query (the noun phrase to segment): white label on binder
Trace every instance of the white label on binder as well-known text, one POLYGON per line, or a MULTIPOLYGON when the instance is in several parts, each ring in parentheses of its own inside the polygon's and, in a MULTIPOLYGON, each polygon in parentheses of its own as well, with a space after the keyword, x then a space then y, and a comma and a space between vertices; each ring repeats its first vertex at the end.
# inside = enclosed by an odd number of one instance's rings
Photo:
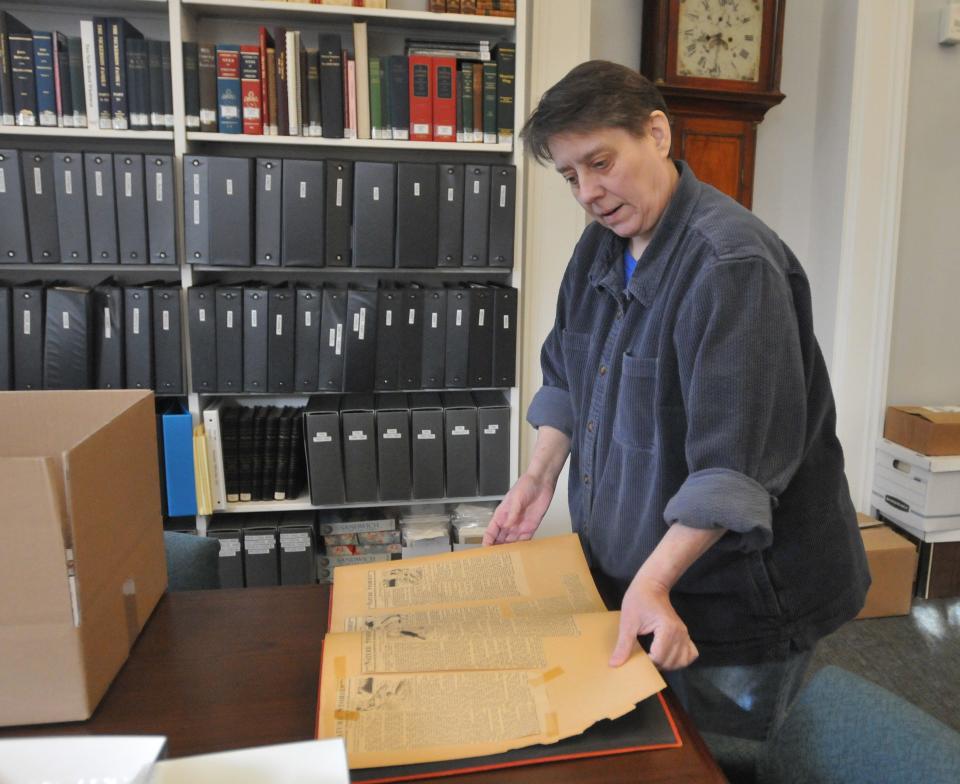
POLYGON ((6 193, 5 174, 4 170, 0 167, 0 193, 6 193))
POLYGON ((336 356, 340 356, 342 352, 342 336, 343 324, 337 324, 336 329, 335 354, 336 356))
POLYGON ((462 309, 457 309, 455 323, 457 327, 462 326, 462 313, 463 313, 462 309))
POLYGON ((435 440, 436 436, 431 430, 427 429, 423 429, 416 436, 418 440, 435 440))
POLYGON ((133 334, 138 335, 140 334, 140 308, 133 308, 133 334))
POLYGON ((327 443, 332 442, 332 438, 327 432, 319 431, 313 436, 312 441, 315 443, 327 443))
POLYGON ((415 309, 411 308, 408 313, 408 325, 415 325, 415 309))
POLYGON ((336 192, 335 203, 338 208, 343 206, 343 178, 337 178, 336 185, 336 192))
POLYGON ((155 175, 155 201, 159 203, 163 201, 163 173, 158 171, 155 175))
POLYGON ((282 336, 283 332, 283 318, 282 314, 276 314, 275 333, 276 336, 282 336))
POLYGON ((73 191, 72 186, 72 170, 64 170, 64 187, 66 195, 72 195, 73 191))
POLYGON ((503 319, 503 329, 507 331, 510 327, 509 315, 504 314, 503 319))
POLYGON ((385 326, 392 326, 392 311, 387 309, 385 316, 385 326))
POLYGON ((95 192, 97 197, 103 197, 103 182, 102 171, 95 171, 95 192))
POLYGON ((31 334, 31 314, 29 310, 25 310, 23 314, 23 335, 28 336, 31 334))
POLYGON ((272 174, 266 174, 264 181, 264 188, 265 192, 271 192, 272 188, 272 174))
POLYGON ((353 319, 353 326, 352 328, 354 332, 359 332, 359 322, 360 314, 355 312, 353 319))
POLYGON ((365 330, 366 312, 366 308, 361 308, 359 315, 359 321, 358 340, 364 340, 365 330))
POLYGON ((431 328, 435 330, 438 326, 438 313, 435 312, 431 314, 431 328))
POLYGON ((124 194, 126 198, 132 198, 132 172, 124 172, 124 194))
POLYGON ((258 324, 257 314, 257 310, 255 308, 250 310, 250 328, 257 328, 258 324))
POLYGON ((485 319, 485 308, 480 308, 478 316, 478 326, 483 327, 485 319))
POLYGON ((170 312, 166 309, 162 309, 162 331, 170 331, 170 312))
POLYGON ((200 201, 196 199, 193 202, 193 225, 200 225, 200 201))
POLYGON ((493 435, 497 433, 499 429, 499 424, 489 424, 483 431, 485 435, 493 435))
POLYGON ((500 190, 499 205, 501 209, 505 208, 506 206, 507 186, 504 184, 500 186, 500 190))
POLYGON ((194 195, 199 196, 200 194, 200 176, 198 173, 194 173, 193 178, 193 191, 194 195))
POLYGON ((304 312, 304 326, 308 328, 311 327, 312 321, 312 314, 309 310, 304 312))
POLYGON ((65 331, 70 329, 70 321, 69 312, 65 311, 62 314, 62 327, 65 331))
POLYGON ((366 435, 363 431, 359 430, 354 430, 348 437, 348 441, 364 441, 368 440, 366 435))
POLYGON ((420 190, 421 192, 420 183, 418 182, 414 182, 414 195, 415 197, 419 197, 421 195, 420 190))
POLYGON ((402 435, 397 429, 393 428, 389 428, 384 432, 383 437, 385 439, 402 439, 402 435))
POLYGON ((470 430, 462 425, 457 425, 451 432, 451 436, 463 436, 470 435, 470 430))
POLYGON ((374 186, 373 189, 373 200, 375 201, 379 201, 380 197, 380 190, 379 186, 374 186))
POLYGON ((110 311, 108 307, 104 307, 104 338, 108 340, 112 339, 112 328, 110 316, 110 311))
POLYGON ((334 348, 336 344, 336 340, 337 330, 334 328, 330 328, 329 333, 329 347, 334 348))
POLYGON ((36 195, 42 195, 42 173, 40 167, 34 167, 34 186, 36 195))
POLYGON ((299 196, 301 199, 305 199, 307 194, 307 185, 306 181, 301 181, 299 189, 299 196))
POLYGON ((198 311, 198 318, 199 322, 203 323, 206 321, 206 317, 205 308, 200 308, 198 311))
POLYGON ((234 325, 233 323, 234 319, 234 313, 231 309, 226 312, 226 329, 233 329, 234 325))
POLYGON ((450 186, 447 190, 447 198, 448 202, 454 202, 454 188, 450 186))
POLYGON ((232 196, 234 188, 233 187, 233 182, 232 178, 226 178, 226 196, 232 196))
POLYGON ((480 183, 479 179, 473 181, 473 190, 474 194, 479 195, 480 191, 480 183))

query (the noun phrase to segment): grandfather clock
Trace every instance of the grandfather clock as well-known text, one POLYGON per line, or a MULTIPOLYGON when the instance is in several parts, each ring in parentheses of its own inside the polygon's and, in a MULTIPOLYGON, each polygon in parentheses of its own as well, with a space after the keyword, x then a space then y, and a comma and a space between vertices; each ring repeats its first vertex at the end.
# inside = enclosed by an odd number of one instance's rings
POLYGON ((672 156, 685 160, 701 180, 708 182, 750 208, 752 203, 756 130, 767 110, 785 98, 779 90, 785 0, 644 0, 640 71, 655 83, 664 96, 671 115, 673 135, 672 156))

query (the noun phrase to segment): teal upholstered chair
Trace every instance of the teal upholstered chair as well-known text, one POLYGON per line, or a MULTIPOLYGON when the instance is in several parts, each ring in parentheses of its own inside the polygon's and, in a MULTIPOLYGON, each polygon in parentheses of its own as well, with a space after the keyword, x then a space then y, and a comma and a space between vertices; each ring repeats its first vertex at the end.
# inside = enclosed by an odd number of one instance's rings
POLYGON ((781 726, 773 736, 763 743, 705 734, 709 746, 732 782, 756 782, 760 784, 873 784, 878 781, 887 784, 955 784, 960 781, 960 734, 895 694, 860 677, 836 667, 827 666, 817 672, 801 691, 781 726))
POLYGON ((168 574, 168 591, 208 589, 220 587, 218 567, 219 549, 219 540, 182 532, 164 531, 164 541, 168 574))

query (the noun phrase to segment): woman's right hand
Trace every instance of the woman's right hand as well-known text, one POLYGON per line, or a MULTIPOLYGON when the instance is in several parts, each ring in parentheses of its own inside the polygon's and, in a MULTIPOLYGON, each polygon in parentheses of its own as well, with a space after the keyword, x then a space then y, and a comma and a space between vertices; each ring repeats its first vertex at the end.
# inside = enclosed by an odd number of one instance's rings
POLYGON ((483 537, 483 546, 528 540, 532 538, 550 505, 556 485, 526 472, 521 476, 496 509, 483 537))

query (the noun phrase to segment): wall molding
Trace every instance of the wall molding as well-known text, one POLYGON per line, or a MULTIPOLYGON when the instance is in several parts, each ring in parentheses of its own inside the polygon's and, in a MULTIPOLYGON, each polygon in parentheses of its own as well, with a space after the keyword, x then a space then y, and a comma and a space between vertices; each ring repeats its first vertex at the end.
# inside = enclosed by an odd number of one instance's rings
POLYGON ((838 416, 837 431, 845 452, 847 477, 855 506, 862 511, 869 510, 876 444, 882 430, 889 367, 898 246, 914 11, 914 0, 858 0, 846 183, 843 204, 843 217, 835 327, 831 371, 838 416))

